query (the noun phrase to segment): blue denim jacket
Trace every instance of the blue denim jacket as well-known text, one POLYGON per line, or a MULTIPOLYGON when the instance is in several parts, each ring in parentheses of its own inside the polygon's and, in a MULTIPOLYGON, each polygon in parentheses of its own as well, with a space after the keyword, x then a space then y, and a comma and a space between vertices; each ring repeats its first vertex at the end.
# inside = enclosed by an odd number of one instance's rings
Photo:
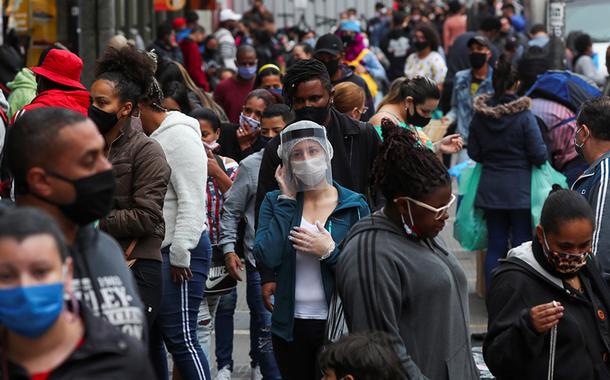
POLYGON ((457 125, 456 132, 460 134, 464 141, 468 140, 470 124, 474 113, 473 108, 474 97, 484 94, 494 94, 492 83, 493 70, 490 66, 487 77, 480 85, 475 95, 471 96, 472 70, 470 69, 462 70, 456 73, 454 81, 451 104, 451 111, 445 116, 452 121, 456 121, 457 125))

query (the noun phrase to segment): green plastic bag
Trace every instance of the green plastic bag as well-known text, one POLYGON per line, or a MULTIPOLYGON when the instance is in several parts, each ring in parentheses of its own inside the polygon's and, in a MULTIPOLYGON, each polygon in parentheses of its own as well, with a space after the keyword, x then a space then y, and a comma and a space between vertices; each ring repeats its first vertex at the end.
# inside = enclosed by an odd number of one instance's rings
POLYGON ((538 225, 543 205, 551 190, 553 185, 557 184, 564 188, 568 188, 566 177, 562 174, 554 169, 547 160, 544 164, 539 167, 534 166, 532 169, 531 178, 531 207, 532 225, 534 229, 538 225))
POLYGON ((456 215, 456 219, 454 223, 454 237, 465 250, 472 251, 482 250, 487 248, 487 227, 483 210, 475 207, 475 201, 480 180, 482 165, 478 164, 462 170, 459 180, 459 194, 461 198, 456 215))

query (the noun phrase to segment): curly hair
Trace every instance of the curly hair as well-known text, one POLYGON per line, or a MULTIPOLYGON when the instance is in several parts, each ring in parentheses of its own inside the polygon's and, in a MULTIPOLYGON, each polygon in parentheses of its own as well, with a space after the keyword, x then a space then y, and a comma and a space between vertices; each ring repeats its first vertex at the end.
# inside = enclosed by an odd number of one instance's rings
POLYGON ((382 134, 384 141, 373 167, 373 183, 375 187, 372 192, 380 191, 388 201, 400 196, 406 196, 416 199, 421 199, 435 190, 441 187, 450 185, 450 178, 444 165, 431 150, 420 143, 414 133, 409 129, 399 127, 385 117, 381 122, 382 134))
POLYGON ((422 24, 417 27, 416 31, 420 31, 424 35, 425 39, 430 45, 432 51, 437 51, 439 47, 440 43, 440 38, 438 33, 434 28, 434 27, 429 24, 422 24))
POLYGON ((139 51, 133 47, 129 46, 120 49, 120 50, 110 47, 106 49, 101 57, 96 61, 94 74, 97 80, 107 80, 114 83, 116 92, 122 102, 131 101, 135 104, 140 100, 142 96, 148 92, 156 69, 156 64, 148 54, 139 51))

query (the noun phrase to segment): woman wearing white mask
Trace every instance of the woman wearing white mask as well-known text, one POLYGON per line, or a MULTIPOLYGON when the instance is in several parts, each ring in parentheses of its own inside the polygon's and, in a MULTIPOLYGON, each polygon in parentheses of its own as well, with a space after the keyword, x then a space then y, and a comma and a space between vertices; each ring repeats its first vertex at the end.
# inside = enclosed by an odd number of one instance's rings
POLYGON ((325 128, 311 121, 304 120, 292 124, 281 132, 278 153, 283 163, 275 172, 280 190, 267 193, 261 207, 253 255, 259 263, 275 272, 277 276, 277 289, 272 320, 273 347, 283 379, 304 379, 311 380, 319 378, 319 373, 316 369, 316 357, 323 343, 329 303, 335 287, 334 268, 340 254, 338 246, 354 223, 370 212, 364 196, 346 189, 332 181, 331 160, 334 151, 327 139, 325 128))

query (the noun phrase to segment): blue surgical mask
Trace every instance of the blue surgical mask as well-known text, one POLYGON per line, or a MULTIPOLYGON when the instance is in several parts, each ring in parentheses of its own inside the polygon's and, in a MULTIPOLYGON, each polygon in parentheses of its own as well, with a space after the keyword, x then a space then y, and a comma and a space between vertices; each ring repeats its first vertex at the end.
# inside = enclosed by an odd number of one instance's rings
POLYGON ((240 115, 239 124, 242 125, 246 124, 252 128, 252 129, 256 129, 259 128, 260 124, 260 122, 259 121, 252 118, 245 116, 242 112, 240 115))
POLYGON ((63 282, 49 284, 5 289, 0 289, 0 325, 5 326, 9 330, 19 335, 29 338, 36 338, 41 336, 47 332, 59 317, 62 311, 64 303, 64 286, 63 282))
POLYGON ((307 44, 314 48, 316 43, 316 39, 314 38, 309 38, 302 41, 302 42, 307 44))
POLYGON ((238 75, 242 78, 246 80, 250 80, 251 79, 256 75, 257 67, 255 66, 238 66, 238 75))
POLYGON ((283 89, 281 88, 272 88, 267 91, 269 91, 280 96, 282 96, 283 92, 283 89))

